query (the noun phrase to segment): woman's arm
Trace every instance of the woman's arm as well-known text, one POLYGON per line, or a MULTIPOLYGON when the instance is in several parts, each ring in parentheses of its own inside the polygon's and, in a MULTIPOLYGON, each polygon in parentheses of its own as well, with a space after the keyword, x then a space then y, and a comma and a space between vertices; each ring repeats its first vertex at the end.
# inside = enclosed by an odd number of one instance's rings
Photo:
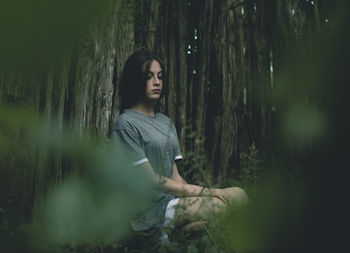
POLYGON ((176 181, 181 183, 186 184, 186 182, 180 175, 178 171, 178 169, 175 161, 173 167, 173 172, 171 178, 172 179, 176 181))
POLYGON ((205 188, 204 192, 202 186, 190 184, 186 184, 186 182, 178 182, 172 178, 168 178, 155 173, 148 161, 138 166, 143 167, 151 175, 151 179, 155 185, 159 186, 163 191, 172 193, 173 195, 181 197, 196 197, 201 196, 216 197, 222 196, 220 194, 220 189, 215 189, 205 188))

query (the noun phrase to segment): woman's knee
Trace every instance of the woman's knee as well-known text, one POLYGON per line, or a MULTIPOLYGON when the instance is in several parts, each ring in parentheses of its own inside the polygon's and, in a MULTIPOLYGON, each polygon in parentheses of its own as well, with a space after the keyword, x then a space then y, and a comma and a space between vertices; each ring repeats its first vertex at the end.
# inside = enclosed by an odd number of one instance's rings
POLYGON ((219 213, 225 209, 225 205, 220 199, 213 197, 190 197, 186 198, 182 198, 176 206, 175 211, 175 215, 177 219, 180 223, 184 222, 189 223, 187 222, 192 222, 200 220, 205 221, 209 219, 214 215, 219 213))
POLYGON ((211 198, 210 199, 210 206, 213 208, 218 210, 219 211, 223 210, 224 209, 226 204, 225 203, 225 202, 218 198, 214 197, 213 197, 211 198))
POLYGON ((242 188, 238 187, 232 187, 235 194, 240 197, 247 197, 247 194, 246 193, 242 188))
POLYGON ((238 187, 230 187, 225 189, 228 191, 229 191, 231 203, 235 205, 236 206, 244 206, 248 204, 249 202, 249 198, 247 194, 242 188, 238 187))
POLYGON ((201 207, 199 210, 200 215, 202 219, 208 221, 214 219, 219 215, 226 211, 226 205, 223 201, 218 198, 214 197, 206 197, 201 199, 201 207))

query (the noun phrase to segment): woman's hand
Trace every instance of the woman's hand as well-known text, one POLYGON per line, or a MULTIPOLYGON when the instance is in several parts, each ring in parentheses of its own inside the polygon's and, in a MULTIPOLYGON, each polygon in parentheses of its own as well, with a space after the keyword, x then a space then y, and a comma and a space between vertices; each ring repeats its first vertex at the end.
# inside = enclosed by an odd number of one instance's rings
POLYGON ((232 197, 231 195, 232 195, 231 191, 233 190, 229 189, 234 187, 230 187, 230 188, 221 189, 217 188, 204 188, 199 195, 199 196, 214 197, 215 197, 221 200, 223 203, 228 204, 229 204, 232 197))
POLYGON ((212 194, 210 195, 213 197, 215 197, 221 200, 223 203, 228 204, 228 202, 226 194, 224 189, 210 189, 212 194))

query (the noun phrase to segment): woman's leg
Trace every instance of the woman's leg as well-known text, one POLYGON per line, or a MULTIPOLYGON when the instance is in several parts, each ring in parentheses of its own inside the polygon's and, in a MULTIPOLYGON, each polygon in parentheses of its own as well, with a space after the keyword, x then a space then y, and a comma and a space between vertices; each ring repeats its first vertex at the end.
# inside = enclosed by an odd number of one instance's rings
POLYGON ((192 235, 197 236, 195 235, 201 234, 206 230, 206 226, 209 220, 211 220, 215 214, 219 214, 221 210, 225 209, 225 205, 222 201, 217 198, 211 197, 184 197, 179 199, 179 201, 175 207, 175 211, 173 220, 174 228, 167 232, 171 240, 181 240, 185 238, 191 238, 192 235))
POLYGON ((215 216, 226 210, 226 204, 219 199, 214 197, 184 197, 179 199, 179 203, 175 206, 175 210, 174 219, 175 227, 183 227, 192 223, 199 221, 209 221, 215 216))
POLYGON ((168 232, 169 236, 171 241, 175 240, 179 240, 188 239, 192 237, 193 236, 198 236, 199 234, 203 234, 204 231, 207 231, 207 222, 205 221, 196 221, 191 223, 190 223, 182 227, 175 228, 168 232))
MULTIPOLYGON (((175 227, 184 227, 193 223, 194 225, 193 227, 197 229, 196 223, 201 224, 206 222, 210 222, 218 216, 226 212, 229 206, 235 208, 246 205, 249 201, 245 191, 238 187, 231 187, 223 189, 226 201, 228 202, 224 202, 218 198, 212 197, 185 197, 181 198, 175 207, 175 212, 174 219, 175 227)), ((187 227, 191 229, 191 226, 187 227)))
POLYGON ((226 203, 232 207, 234 208, 238 208, 246 206, 250 201, 245 191, 239 187, 229 187, 222 189, 222 190, 227 201, 226 203))

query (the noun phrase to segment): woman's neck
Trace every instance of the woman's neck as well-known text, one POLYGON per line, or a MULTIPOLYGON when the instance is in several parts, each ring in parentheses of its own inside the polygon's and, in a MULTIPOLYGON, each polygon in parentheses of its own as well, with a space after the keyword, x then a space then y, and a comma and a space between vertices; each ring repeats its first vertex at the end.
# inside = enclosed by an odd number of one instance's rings
POLYGON ((153 103, 151 104, 146 103, 142 102, 139 102, 141 103, 136 104, 129 109, 148 115, 153 116, 155 115, 154 109, 154 105, 153 103))

